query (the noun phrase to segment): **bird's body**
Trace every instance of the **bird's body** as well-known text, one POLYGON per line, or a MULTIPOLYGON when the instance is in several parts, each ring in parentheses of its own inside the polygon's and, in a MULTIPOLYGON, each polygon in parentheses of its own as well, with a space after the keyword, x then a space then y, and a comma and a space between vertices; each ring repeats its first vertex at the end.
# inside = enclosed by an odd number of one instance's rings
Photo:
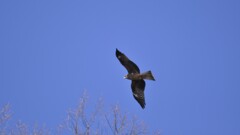
POLYGON ((136 64, 130 60, 129 60, 127 56, 126 56, 117 49, 116 50, 116 56, 122 65, 127 69, 128 73, 124 78, 131 80, 132 80, 131 86, 134 98, 136 99, 143 109, 144 109, 146 104, 145 102, 144 91, 145 87, 145 83, 144 79, 153 80, 155 80, 151 72, 152 71, 143 72, 145 73, 140 73, 140 70, 136 64))
POLYGON ((145 72, 140 74, 141 73, 132 73, 128 74, 125 76, 124 77, 125 79, 134 80, 140 80, 144 79, 149 80, 155 80, 153 76, 152 75, 151 71, 149 71, 145 72))

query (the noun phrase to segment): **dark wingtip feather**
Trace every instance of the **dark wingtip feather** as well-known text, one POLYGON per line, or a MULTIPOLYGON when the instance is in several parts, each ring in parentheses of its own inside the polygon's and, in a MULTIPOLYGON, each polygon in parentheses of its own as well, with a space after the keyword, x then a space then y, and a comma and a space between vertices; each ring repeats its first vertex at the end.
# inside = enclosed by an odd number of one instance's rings
POLYGON ((140 104, 143 110, 144 108, 145 110, 145 104, 140 104))
POLYGON ((120 52, 116 47, 116 53, 120 53, 120 52))
POLYGON ((116 55, 117 57, 122 54, 116 47, 116 55))

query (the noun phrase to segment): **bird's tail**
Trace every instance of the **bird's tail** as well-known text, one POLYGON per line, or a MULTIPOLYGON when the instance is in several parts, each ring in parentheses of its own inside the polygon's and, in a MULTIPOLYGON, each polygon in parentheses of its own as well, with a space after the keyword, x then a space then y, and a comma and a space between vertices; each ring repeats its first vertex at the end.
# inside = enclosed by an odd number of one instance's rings
POLYGON ((152 80, 154 80, 155 82, 155 80, 151 72, 152 71, 148 71, 141 74, 141 75, 143 79, 152 80))

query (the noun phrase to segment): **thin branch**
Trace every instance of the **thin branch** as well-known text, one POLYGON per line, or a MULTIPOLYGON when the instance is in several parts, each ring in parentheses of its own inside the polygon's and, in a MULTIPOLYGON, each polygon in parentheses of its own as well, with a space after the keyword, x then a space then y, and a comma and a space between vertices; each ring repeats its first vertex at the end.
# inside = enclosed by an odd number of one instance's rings
POLYGON ((117 121, 118 123, 117 118, 117 105, 114 109, 114 124, 115 134, 118 134, 117 121))
POLYGON ((106 115, 104 115, 107 122, 113 134, 115 133, 114 130, 111 125, 109 120, 106 115))
POLYGON ((6 122, 11 118, 10 108, 10 104, 5 104, 0 111, 0 125, 2 125, 6 122))

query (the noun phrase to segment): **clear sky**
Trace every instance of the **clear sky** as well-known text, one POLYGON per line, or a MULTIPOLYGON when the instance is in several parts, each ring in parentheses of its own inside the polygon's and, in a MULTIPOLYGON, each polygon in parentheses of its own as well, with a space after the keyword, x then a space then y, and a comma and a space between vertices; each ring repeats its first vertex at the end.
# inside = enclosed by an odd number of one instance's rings
POLYGON ((35 123, 44 124, 48 127, 53 128, 63 121, 69 108, 76 106, 83 91, 87 90, 92 108, 99 97, 103 97, 105 106, 109 108, 113 105, 118 104, 123 112, 134 114, 146 123, 151 130, 159 129, 163 135, 240 135, 240 0, 147 0, 105 0, 91 1, 75 0, 71 1, 47 0, 26 0, 22 1, 12 0, 0 0, 0 106, 10 102, 13 113, 13 119, 20 120, 31 126, 35 123), (114 55, 117 48, 124 53, 139 66, 141 71, 151 70, 155 77, 156 81, 147 81, 145 92, 146 102, 146 107, 143 111, 132 95, 129 81, 122 78, 127 72, 114 55))

